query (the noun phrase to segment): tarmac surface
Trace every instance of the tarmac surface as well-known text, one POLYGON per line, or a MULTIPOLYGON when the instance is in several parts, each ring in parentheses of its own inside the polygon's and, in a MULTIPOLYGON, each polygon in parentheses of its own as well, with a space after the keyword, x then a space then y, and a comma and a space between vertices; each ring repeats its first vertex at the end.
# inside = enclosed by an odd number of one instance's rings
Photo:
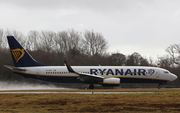
POLYGON ((60 94, 135 94, 150 93, 163 93, 161 92, 21 92, 13 91, 15 92, 11 91, 9 92, 0 92, 0 94, 55 94, 53 93, 60 94))

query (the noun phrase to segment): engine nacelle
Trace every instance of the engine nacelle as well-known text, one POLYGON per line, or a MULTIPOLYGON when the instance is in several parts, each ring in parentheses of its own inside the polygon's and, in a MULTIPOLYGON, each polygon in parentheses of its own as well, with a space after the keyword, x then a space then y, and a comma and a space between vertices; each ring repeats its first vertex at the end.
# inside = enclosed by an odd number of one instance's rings
POLYGON ((104 78, 103 81, 102 86, 119 86, 120 84, 120 78, 104 78))

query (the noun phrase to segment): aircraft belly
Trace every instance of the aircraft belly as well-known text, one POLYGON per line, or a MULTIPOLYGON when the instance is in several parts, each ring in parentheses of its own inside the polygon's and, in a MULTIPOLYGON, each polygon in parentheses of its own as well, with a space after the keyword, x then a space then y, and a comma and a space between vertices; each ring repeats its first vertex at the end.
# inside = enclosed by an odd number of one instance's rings
POLYGON ((121 79, 121 83, 160 83, 169 82, 167 80, 163 80, 159 79, 158 81, 158 79, 148 78, 150 79, 144 78, 145 79, 141 78, 119 78, 121 79))

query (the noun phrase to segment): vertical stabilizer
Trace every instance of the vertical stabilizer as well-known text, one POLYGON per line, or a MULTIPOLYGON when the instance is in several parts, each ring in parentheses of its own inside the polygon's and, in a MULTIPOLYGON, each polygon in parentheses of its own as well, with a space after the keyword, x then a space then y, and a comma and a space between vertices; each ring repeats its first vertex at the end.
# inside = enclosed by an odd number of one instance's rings
POLYGON ((10 49, 10 50, 14 64, 15 67, 24 67, 39 66, 47 66, 47 65, 40 63, 34 60, 29 54, 18 42, 13 36, 7 36, 8 41, 10 49))

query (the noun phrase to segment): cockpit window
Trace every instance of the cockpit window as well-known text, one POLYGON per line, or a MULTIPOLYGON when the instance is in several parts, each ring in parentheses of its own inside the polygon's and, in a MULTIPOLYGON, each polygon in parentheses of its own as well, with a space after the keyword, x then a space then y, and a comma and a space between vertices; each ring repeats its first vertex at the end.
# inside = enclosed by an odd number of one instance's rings
POLYGON ((169 74, 169 72, 168 71, 164 71, 164 73, 169 74))

